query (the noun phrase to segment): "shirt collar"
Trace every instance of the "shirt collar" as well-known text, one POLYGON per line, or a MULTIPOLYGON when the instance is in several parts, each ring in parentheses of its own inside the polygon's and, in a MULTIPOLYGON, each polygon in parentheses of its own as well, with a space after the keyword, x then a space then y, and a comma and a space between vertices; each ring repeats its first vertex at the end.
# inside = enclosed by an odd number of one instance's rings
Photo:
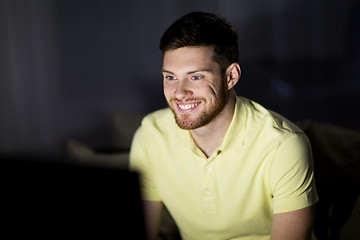
POLYGON ((246 109, 244 105, 244 99, 240 97, 236 97, 235 107, 234 112, 233 118, 225 135, 222 143, 220 147, 219 146, 219 150, 224 151, 225 151, 234 147, 243 147, 245 143, 245 137, 247 122, 247 114, 246 109))

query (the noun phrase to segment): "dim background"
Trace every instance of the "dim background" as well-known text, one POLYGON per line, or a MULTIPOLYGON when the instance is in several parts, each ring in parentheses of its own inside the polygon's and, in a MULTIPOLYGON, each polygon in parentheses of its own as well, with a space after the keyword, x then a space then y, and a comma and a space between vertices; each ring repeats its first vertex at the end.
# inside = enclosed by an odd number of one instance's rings
POLYGON ((89 0, 0 0, 0 154, 18 154, 57 157, 64 155, 64 142, 70 138, 80 139, 94 146, 105 146, 111 134, 110 117, 113 112, 121 111, 145 114, 166 106, 162 91, 162 77, 160 73, 162 56, 158 46, 161 35, 172 22, 190 11, 206 11, 220 14, 237 28, 239 35, 240 63, 243 75, 236 88, 238 94, 254 100, 294 121, 308 119, 336 124, 360 131, 360 1, 356 0, 177 0, 120 0, 93 1, 89 0))

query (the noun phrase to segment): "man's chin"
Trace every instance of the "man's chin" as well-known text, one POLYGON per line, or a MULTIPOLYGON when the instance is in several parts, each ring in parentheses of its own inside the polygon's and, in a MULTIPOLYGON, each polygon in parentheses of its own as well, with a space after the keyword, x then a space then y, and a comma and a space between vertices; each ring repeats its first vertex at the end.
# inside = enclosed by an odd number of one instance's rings
POLYGON ((181 129, 188 130, 192 130, 198 128, 199 122, 198 124, 196 120, 185 119, 181 119, 177 118, 175 119, 177 124, 181 129))
POLYGON ((175 119, 177 124, 181 129, 188 130, 193 130, 201 127, 207 125, 210 121, 210 119, 203 116, 200 116, 195 119, 187 118, 181 118, 177 116, 175 119))

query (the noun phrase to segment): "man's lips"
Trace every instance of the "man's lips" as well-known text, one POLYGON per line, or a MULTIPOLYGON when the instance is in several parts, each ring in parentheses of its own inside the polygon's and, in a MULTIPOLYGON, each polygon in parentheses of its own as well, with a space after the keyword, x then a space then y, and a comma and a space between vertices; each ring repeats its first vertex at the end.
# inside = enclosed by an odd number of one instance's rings
POLYGON ((176 104, 178 107, 179 111, 183 113, 187 113, 192 111, 196 109, 201 103, 200 101, 196 102, 176 102, 176 104))

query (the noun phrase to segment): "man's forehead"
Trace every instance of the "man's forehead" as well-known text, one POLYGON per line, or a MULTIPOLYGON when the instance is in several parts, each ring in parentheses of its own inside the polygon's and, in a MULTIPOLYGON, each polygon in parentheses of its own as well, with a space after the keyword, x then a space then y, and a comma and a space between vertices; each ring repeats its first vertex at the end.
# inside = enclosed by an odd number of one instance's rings
POLYGON ((220 66, 214 61, 213 54, 213 49, 208 47, 184 47, 186 48, 181 48, 165 52, 163 60, 163 65, 162 72, 167 72, 172 73, 175 71, 180 70, 188 72, 196 72, 201 71, 212 72, 220 66))

